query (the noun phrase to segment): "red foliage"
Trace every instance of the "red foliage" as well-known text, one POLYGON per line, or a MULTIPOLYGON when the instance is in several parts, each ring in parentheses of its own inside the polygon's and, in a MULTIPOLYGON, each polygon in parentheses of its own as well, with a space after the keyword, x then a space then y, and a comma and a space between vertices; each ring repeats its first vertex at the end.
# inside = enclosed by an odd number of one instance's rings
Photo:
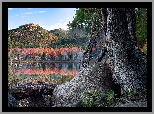
POLYGON ((62 55, 66 54, 70 52, 74 54, 75 54, 80 51, 84 51, 82 50, 77 47, 73 47, 71 48, 59 48, 61 49, 57 48, 53 49, 54 48, 21 48, 23 49, 19 48, 12 48, 8 50, 13 51, 15 51, 19 54, 24 55, 22 54, 27 55, 42 55, 44 53, 49 57, 51 55, 55 57, 57 57, 60 53, 62 55))

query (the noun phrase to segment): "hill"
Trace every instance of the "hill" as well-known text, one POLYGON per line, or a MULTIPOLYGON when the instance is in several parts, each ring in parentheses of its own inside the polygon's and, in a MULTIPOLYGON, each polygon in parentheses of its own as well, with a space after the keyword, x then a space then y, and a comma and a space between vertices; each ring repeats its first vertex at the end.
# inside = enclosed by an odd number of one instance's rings
POLYGON ((66 47, 69 48, 74 47, 78 47, 83 49, 85 48, 85 44, 88 40, 88 38, 84 31, 73 31, 71 30, 67 31, 60 28, 61 29, 57 29, 51 30, 49 31, 43 28, 37 24, 30 23, 28 24, 27 24, 19 26, 19 28, 8 30, 8 48, 44 48, 48 47, 55 48, 62 48, 66 47))
POLYGON ((29 23, 31 24, 27 24, 20 26, 18 26, 20 27, 15 29, 9 30, 8 31, 8 48, 13 48, 17 47, 20 48, 33 48, 42 47, 46 47, 51 44, 54 40, 58 38, 58 37, 51 34, 46 30, 41 27, 37 24, 29 23))

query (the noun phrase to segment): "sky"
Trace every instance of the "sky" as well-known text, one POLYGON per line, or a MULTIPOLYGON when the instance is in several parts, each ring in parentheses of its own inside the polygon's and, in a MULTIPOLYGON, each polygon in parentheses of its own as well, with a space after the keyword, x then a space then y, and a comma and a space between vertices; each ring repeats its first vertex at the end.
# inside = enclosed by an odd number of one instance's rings
POLYGON ((15 29, 22 25, 28 24, 31 23, 37 24, 44 28, 44 29, 49 30, 57 29, 61 28, 62 29, 67 30, 68 27, 65 25, 67 24, 73 20, 76 12, 76 8, 8 8, 8 30, 13 29, 15 29))

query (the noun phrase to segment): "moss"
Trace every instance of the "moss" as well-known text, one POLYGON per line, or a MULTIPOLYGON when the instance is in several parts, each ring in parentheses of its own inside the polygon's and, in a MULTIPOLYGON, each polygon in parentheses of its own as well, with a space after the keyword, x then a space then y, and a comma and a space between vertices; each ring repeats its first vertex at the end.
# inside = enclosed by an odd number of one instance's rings
POLYGON ((87 96, 86 97, 85 101, 84 99, 82 103, 83 107, 107 107, 111 106, 115 104, 115 95, 113 91, 112 90, 107 93, 106 94, 99 91, 96 92, 92 91, 83 93, 83 95, 87 96))
POLYGON ((92 91, 83 93, 84 96, 86 96, 86 100, 85 98, 82 102, 82 106, 85 107, 110 107, 114 106, 119 103, 125 104, 126 103, 129 101, 139 101, 146 98, 146 93, 144 91, 137 93, 135 89, 136 88, 132 88, 129 92, 128 89, 126 92, 122 94, 120 98, 116 98, 115 96, 117 95, 113 92, 115 91, 110 90, 109 92, 105 93, 103 93, 99 91, 96 92, 92 91))

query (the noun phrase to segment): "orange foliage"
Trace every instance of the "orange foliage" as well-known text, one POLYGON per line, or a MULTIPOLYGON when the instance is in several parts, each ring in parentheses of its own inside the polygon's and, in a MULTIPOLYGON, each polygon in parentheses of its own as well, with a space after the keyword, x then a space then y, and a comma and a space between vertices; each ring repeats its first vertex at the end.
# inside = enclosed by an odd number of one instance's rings
POLYGON ((51 35, 53 34, 49 34, 49 40, 53 40, 51 41, 56 40, 59 38, 56 36, 51 35))
POLYGON ((59 48, 61 49, 57 48, 53 49, 54 48, 21 48, 23 49, 17 48, 12 48, 8 50, 12 51, 16 51, 20 54, 30 55, 28 54, 32 55, 36 55, 38 54, 42 55, 44 52, 47 56, 54 55, 52 56, 56 57, 60 54, 62 54, 63 55, 68 53, 69 52, 73 53, 74 54, 75 54, 80 51, 84 51, 77 47, 73 47, 71 48, 59 48))

